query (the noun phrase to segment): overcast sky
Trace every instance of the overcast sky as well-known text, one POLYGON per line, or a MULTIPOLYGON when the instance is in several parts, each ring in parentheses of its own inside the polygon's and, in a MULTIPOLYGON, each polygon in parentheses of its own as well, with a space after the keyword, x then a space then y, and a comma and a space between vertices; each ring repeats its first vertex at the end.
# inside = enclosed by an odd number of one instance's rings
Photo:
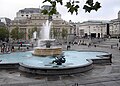
MULTIPOLYGON (((96 12, 97 11, 93 11, 90 13, 85 13, 84 9, 82 9, 83 5, 84 4, 86 0, 77 0, 81 2, 79 3, 80 5, 79 14, 77 15, 73 14, 72 16, 71 14, 67 12, 67 10, 64 6, 60 6, 59 3, 57 6, 58 12, 62 14, 62 18, 67 21, 72 20, 74 22, 80 22, 90 20, 109 20, 118 18, 118 13, 120 10, 120 0, 96 0, 102 3, 101 4, 102 8, 101 8, 96 12)), ((16 18, 16 12, 17 12, 22 9, 27 8, 38 8, 42 6, 43 5, 42 2, 44 0, 0 0, 0 17, 7 17, 13 20, 14 18, 15 16, 16 18)), ((62 0, 65 1, 70 1, 68 0, 62 0)))

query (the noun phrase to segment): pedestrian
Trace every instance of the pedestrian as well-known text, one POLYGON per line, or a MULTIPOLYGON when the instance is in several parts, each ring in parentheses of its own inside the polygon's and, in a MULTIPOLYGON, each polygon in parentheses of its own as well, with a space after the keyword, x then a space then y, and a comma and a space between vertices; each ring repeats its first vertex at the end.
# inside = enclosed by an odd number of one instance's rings
POLYGON ((92 46, 91 45, 91 43, 88 43, 88 47, 92 46))
POLYGON ((21 48, 22 46, 22 42, 20 42, 21 48))
POLYGON ((78 42, 78 46, 81 44, 81 40, 78 42))
POLYGON ((32 44, 32 49, 34 46, 32 42, 32 44))
POLYGON ((116 44, 117 46, 118 48, 118 43, 116 44))
POLYGON ((67 46, 67 50, 69 50, 71 48, 70 43, 69 41, 69 44, 67 46))
POLYGON ((113 49, 113 45, 111 45, 111 49, 113 49))
POLYGON ((96 45, 93 46, 96 47, 96 45))
POLYGON ((110 41, 111 37, 111 36, 108 37, 110 41))

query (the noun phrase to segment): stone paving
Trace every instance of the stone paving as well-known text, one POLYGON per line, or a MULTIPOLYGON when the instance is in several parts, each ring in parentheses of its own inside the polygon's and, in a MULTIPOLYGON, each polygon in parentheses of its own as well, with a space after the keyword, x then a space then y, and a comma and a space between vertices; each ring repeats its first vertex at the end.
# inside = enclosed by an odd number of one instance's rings
MULTIPOLYGON (((6 70, 2 69, 0 71, 0 86, 120 86, 120 50, 118 50, 118 48, 111 49, 111 48, 98 47, 90 46, 91 47, 80 45, 81 46, 75 45, 74 44, 71 48, 71 49, 80 50, 87 50, 100 51, 104 51, 112 53, 113 57, 112 59, 112 63, 110 64, 97 64, 93 66, 95 67, 91 70, 83 73, 79 73, 70 75, 64 75, 50 76, 46 76, 24 73, 16 69, 10 69, 6 70)), ((66 48, 66 46, 62 46, 65 48, 66 48)))

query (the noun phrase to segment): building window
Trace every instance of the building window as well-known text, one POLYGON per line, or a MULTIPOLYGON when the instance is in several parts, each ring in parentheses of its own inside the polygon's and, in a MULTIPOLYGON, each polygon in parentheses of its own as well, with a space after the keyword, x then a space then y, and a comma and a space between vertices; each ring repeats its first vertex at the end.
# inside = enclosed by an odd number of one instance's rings
POLYGON ((96 29, 93 30, 96 31, 96 29))
POLYGON ((84 29, 81 29, 80 31, 80 35, 83 36, 84 34, 84 29))

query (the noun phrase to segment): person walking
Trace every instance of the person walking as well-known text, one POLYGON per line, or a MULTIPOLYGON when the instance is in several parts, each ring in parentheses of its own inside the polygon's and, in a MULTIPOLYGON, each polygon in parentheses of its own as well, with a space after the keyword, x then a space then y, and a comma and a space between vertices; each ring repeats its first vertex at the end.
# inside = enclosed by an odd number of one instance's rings
POLYGON ((71 48, 70 43, 70 41, 67 45, 67 50, 69 50, 71 48))

